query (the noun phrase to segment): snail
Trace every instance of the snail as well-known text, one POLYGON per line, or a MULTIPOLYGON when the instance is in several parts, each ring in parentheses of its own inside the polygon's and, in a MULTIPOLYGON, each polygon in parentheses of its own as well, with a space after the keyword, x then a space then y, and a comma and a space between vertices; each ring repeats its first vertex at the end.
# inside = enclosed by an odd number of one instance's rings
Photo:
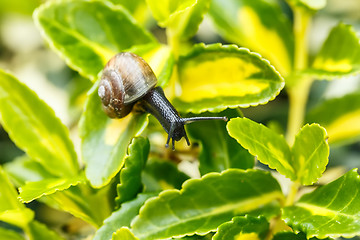
POLYGON ((178 141, 184 137, 188 146, 190 143, 183 125, 196 121, 205 120, 222 120, 227 121, 227 117, 198 117, 182 118, 177 111, 165 96, 163 89, 160 87, 156 87, 157 79, 151 68, 144 59, 130 52, 122 52, 117 54, 109 60, 103 70, 101 78, 99 83, 98 94, 101 99, 103 109, 108 116, 112 118, 123 118, 131 112, 135 105, 142 110, 151 114, 156 117, 164 129, 168 134, 167 141, 165 147, 169 146, 170 138, 172 141, 172 149, 175 149, 174 142, 178 141))

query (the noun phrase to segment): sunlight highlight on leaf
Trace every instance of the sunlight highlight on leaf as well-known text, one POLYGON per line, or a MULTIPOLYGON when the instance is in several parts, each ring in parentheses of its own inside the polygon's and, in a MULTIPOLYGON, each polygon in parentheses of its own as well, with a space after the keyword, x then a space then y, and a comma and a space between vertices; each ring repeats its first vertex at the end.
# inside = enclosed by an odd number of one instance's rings
POLYGON ((355 141, 359 138, 360 134, 360 112, 359 108, 360 104, 360 93, 354 92, 356 93, 349 94, 339 98, 330 99, 325 101, 312 109, 308 114, 307 118, 307 122, 317 122, 326 128, 327 132, 329 136, 329 144, 343 144, 350 143, 355 141))
POLYGON ((153 198, 147 201, 141 209, 139 214, 132 223, 132 228, 134 235, 143 240, 152 239, 160 239, 178 236, 191 235, 195 233, 202 235, 214 230, 222 223, 230 220, 234 215, 245 214, 259 207, 283 198, 280 187, 275 179, 267 172, 256 170, 250 170, 230 169, 220 173, 210 173, 204 176, 200 179, 193 179, 186 181, 183 185, 182 190, 166 190, 160 193, 158 197, 153 198))
MULTIPOLYGON (((256 44, 267 50, 272 49, 273 51, 266 52, 267 58, 271 60, 272 64, 277 67, 279 71, 285 75, 288 73, 291 68, 291 61, 284 61, 284 59, 289 59, 289 54, 284 44, 282 36, 281 36, 275 31, 262 23, 260 17, 257 13, 253 8, 244 6, 245 7, 239 8, 238 19, 239 22, 243 27, 241 31, 246 32, 247 38, 251 39, 256 41, 256 44)), ((245 43, 245 45, 251 46, 255 43, 245 43)))
POLYGON ((219 32, 227 41, 238 44, 258 53, 270 61, 283 76, 287 75, 291 72, 293 59, 294 43, 290 22, 288 18, 284 15, 279 7, 266 1, 262 0, 252 1, 254 0, 229 0, 225 1, 219 0, 212 0, 209 13, 219 32))
POLYGON ((197 44, 189 54, 180 58, 179 63, 179 81, 181 85, 182 92, 179 97, 174 99, 174 105, 181 111, 189 111, 197 113, 205 111, 220 111, 226 108, 246 107, 265 103, 275 98, 284 85, 283 79, 270 63, 258 54, 250 52, 248 49, 238 47, 234 45, 227 45, 215 44, 209 45, 197 44))
POLYGON ((110 2, 104 1, 70 0, 66 1, 49 1, 39 7, 34 13, 34 19, 43 36, 57 54, 64 59, 69 66, 84 76, 95 82, 98 74, 109 59, 118 52, 128 49, 136 45, 143 45, 156 42, 153 36, 142 28, 128 12, 126 9, 119 5, 114 5, 110 2))
POLYGON ((308 238, 315 237, 321 238, 329 237, 334 238, 341 237, 350 238, 360 234, 360 177, 357 172, 356 168, 335 181, 319 188, 312 192, 303 196, 294 206, 287 207, 283 209, 283 217, 286 223, 290 225, 296 232, 298 230, 306 233, 308 238))
POLYGON ((332 29, 329 35, 315 59, 311 68, 299 73, 322 79, 331 80, 335 78, 343 77, 360 73, 360 40, 352 26, 341 23, 332 29))

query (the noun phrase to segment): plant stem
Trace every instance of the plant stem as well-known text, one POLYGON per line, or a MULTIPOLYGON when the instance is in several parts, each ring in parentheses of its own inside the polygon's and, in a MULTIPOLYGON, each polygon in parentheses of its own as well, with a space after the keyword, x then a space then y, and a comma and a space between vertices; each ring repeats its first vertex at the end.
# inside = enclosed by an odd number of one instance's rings
POLYGON ((294 64, 295 70, 301 70, 306 68, 308 63, 308 32, 311 21, 311 16, 312 16, 309 11, 301 7, 295 6, 293 6, 294 14, 294 25, 295 49, 295 60, 294 64))
MULTIPOLYGON (((312 83, 312 79, 307 77, 299 77, 288 87, 289 105, 289 111, 287 132, 286 139, 289 145, 293 145, 296 135, 301 128, 305 117, 306 107, 307 102, 310 89, 312 83)), ((303 70, 308 67, 308 34, 311 21, 311 13, 305 9, 295 5, 291 5, 294 13, 294 31, 295 43, 294 70, 295 72, 303 70)), ((293 205, 300 186, 300 183, 296 181, 292 183, 290 190, 285 203, 286 206, 293 205)))
POLYGON ((300 184, 299 182, 293 182, 290 188, 290 190, 288 194, 286 199, 285 206, 289 206, 293 205, 294 201, 295 201, 298 190, 299 190, 300 184))
MULTIPOLYGON (((296 79, 295 83, 288 87, 289 103, 289 112, 287 133, 286 138, 288 142, 291 146, 293 142, 297 133, 302 126, 304 120, 305 112, 306 105, 310 88, 312 81, 308 78, 302 78, 300 79, 296 79)), ((308 64, 308 31, 311 20, 311 13, 301 7, 296 6, 292 6, 294 13, 294 25, 295 47, 294 65, 295 71, 300 71, 307 68, 308 64)))
POLYGON ((303 78, 300 83, 293 87, 288 88, 289 104, 289 110, 288 123, 286 139, 290 146, 294 141, 296 135, 299 131, 302 126, 305 117, 306 105, 308 98, 309 93, 312 82, 312 80, 307 78, 303 78))

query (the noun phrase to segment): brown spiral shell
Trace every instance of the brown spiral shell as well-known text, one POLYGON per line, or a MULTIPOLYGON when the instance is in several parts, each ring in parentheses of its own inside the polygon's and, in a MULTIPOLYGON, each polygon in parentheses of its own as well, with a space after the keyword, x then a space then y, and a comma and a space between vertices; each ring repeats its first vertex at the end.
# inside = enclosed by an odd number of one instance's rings
POLYGON ((156 77, 149 65, 145 61, 144 59, 132 53, 126 52, 116 54, 113 58, 111 58, 104 68, 100 81, 98 91, 98 95, 100 96, 104 110, 109 117, 116 118, 121 118, 126 116, 131 111, 134 104, 151 90, 154 88, 157 83, 156 77))

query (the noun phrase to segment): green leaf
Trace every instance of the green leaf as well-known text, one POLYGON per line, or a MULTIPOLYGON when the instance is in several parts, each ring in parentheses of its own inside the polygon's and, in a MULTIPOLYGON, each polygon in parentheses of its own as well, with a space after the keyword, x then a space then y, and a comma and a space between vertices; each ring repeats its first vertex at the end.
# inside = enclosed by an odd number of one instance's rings
POLYGON ((121 5, 126 8, 137 21, 139 23, 144 26, 146 26, 147 23, 152 20, 150 15, 151 15, 145 0, 134 0, 130 1, 126 0, 111 0, 114 4, 118 4, 121 5))
POLYGON ((190 8, 196 4, 197 0, 146 0, 147 3, 154 17, 158 22, 158 23, 161 27, 165 27, 169 25, 173 20, 174 18, 183 12, 190 8))
POLYGON ((327 135, 326 130, 317 124, 313 124, 309 125, 305 125, 296 136, 294 144, 292 148, 293 160, 292 164, 297 176, 297 180, 303 185, 310 185, 317 181, 322 174, 325 170, 328 162, 329 151, 329 147, 327 141, 328 136, 327 135))
POLYGON ((16 232, 15 231, 0 227, 0 239, 5 240, 25 240, 25 238, 20 234, 16 232))
POLYGON ((212 0, 209 13, 219 32, 227 41, 246 47, 260 54, 271 62, 281 74, 285 76, 291 72, 294 47, 294 41, 290 21, 282 12, 277 4, 271 4, 263 0, 230 0, 226 1, 218 0, 212 0))
POLYGON ((218 227, 217 233, 213 236, 213 240, 252 240, 250 239, 256 240, 265 239, 269 229, 269 224, 266 219, 267 218, 261 217, 253 217, 248 215, 244 217, 235 217, 229 222, 223 224, 218 227))
POLYGON ((125 159, 125 167, 121 170, 120 175, 120 184, 117 185, 117 190, 118 196, 115 200, 119 207, 122 203, 132 199, 142 190, 143 186, 141 180, 141 175, 142 171, 145 166, 149 154, 150 148, 150 144, 148 139, 142 138, 134 138, 130 144, 128 149, 128 153, 125 159))
POLYGON ((322 79, 326 79, 330 80, 334 78, 343 77, 360 73, 360 40, 356 33, 351 25, 341 23, 332 29, 328 37, 324 43, 320 51, 316 57, 310 70, 304 70, 304 74, 308 75, 322 79))
POLYGON ((55 240, 63 240, 64 238, 59 235, 55 232, 49 229, 46 225, 36 221, 32 221, 29 225, 29 234, 33 237, 30 239, 43 240, 50 240, 48 239, 55 240))
POLYGON ((31 90, 10 74, 0 70, 0 121, 12 140, 17 146, 23 150, 32 158, 39 162, 50 172, 56 176, 65 177, 76 176, 78 169, 77 157, 72 143, 70 139, 68 130, 55 115, 54 111, 31 90))
POLYGON ((297 176, 291 162, 292 155, 290 149, 283 136, 278 134, 261 124, 257 123, 245 118, 236 118, 230 120, 226 126, 230 136, 236 139, 244 148, 248 149, 251 154, 257 157, 258 160, 264 164, 268 164, 270 168, 275 169, 280 173, 293 180, 296 180, 297 176))
POLYGON ((118 52, 122 51, 136 45, 141 45, 155 42, 155 39, 136 22, 126 9, 118 5, 116 6, 106 1, 69 0, 71 1, 51 1, 44 4, 34 12, 34 19, 43 36, 49 44, 67 63, 72 68, 93 81, 97 80, 97 75, 109 59, 118 52))
POLYGON ((17 198, 18 196, 16 191, 14 187, 13 187, 1 166, 0 167, 0 190, 1 188, 0 197, 0 220, 14 225, 23 228, 34 218, 34 214, 31 210, 26 208, 17 198))
POLYGON ((115 120, 111 119, 103 112, 100 99, 97 92, 97 84, 94 84, 93 88, 89 91, 87 100, 83 114, 80 121, 80 136, 82 140, 82 158, 86 164, 85 173, 92 186, 99 188, 107 184, 118 172, 122 168, 126 154, 127 148, 132 138, 137 136, 146 128, 148 121, 148 114, 130 114, 124 118, 115 120))
POLYGON ((142 174, 142 181, 144 185, 144 192, 154 192, 163 190, 177 188, 175 189, 180 189, 183 182, 189 179, 189 176, 182 172, 178 170, 177 166, 173 162, 164 159, 150 158, 147 162, 146 166, 142 174))
POLYGON ((11 179, 11 180, 17 187, 25 185, 26 182, 36 182, 41 180, 56 177, 50 173, 38 162, 30 158, 26 155, 19 157, 14 160, 3 165, 3 167, 6 172, 11 179))
POLYGON ((327 0, 288 0, 289 3, 296 6, 300 6, 305 8, 311 11, 314 11, 319 10, 325 7, 327 3, 327 0))
POLYGON ((121 228, 114 233, 112 237, 112 240, 137 240, 139 239, 135 237, 128 228, 124 227, 121 228))
POLYGON ((176 38, 176 42, 180 40, 185 41, 195 35, 201 22, 202 22, 204 14, 208 11, 210 4, 210 0, 197 0, 195 4, 173 17, 167 27, 168 32, 168 36, 171 42, 171 38, 176 38))
POLYGON ((144 204, 145 201, 151 197, 156 195, 153 193, 148 193, 144 194, 140 194, 134 199, 130 201, 123 203, 120 208, 112 213, 110 217, 105 220, 103 225, 98 229, 93 239, 94 240, 110 239, 113 233, 122 227, 130 227, 130 224, 133 219, 139 212, 140 207, 144 204))
MULTIPOLYGON (((108 199, 114 199, 115 195, 111 184, 101 189, 96 190, 92 188, 86 183, 83 182, 79 184, 62 191, 57 191, 50 195, 43 196, 37 200, 49 206, 59 210, 68 212, 77 217, 97 227, 101 225, 104 219, 109 216, 113 208, 112 202, 108 201, 108 199), (101 206, 101 211, 98 211, 98 206, 101 206)), ((19 186, 23 186, 27 182, 40 181, 57 177, 48 172, 37 162, 25 156, 20 158, 13 162, 5 164, 5 169, 13 181, 19 186)))
POLYGON ((171 76, 175 62, 174 57, 172 53, 171 48, 166 45, 158 44, 151 44, 144 46, 136 46, 128 50, 142 57, 149 64, 156 76, 158 80, 157 86, 161 86, 162 87, 166 86, 171 76))
POLYGON ((14 14, 12 13, 18 14, 22 14, 31 16, 32 13, 36 7, 42 3, 42 1, 40 0, 27 1, 19 0, 15 0, 13 1, 1 1, 0 4, 0 15, 7 14, 14 14))
MULTIPOLYGON (((203 175, 210 172, 220 172, 229 168, 237 168, 246 169, 254 167, 254 157, 245 149, 240 145, 234 139, 230 137, 226 130, 226 122, 220 121, 205 121, 207 122, 193 123, 187 126, 187 131, 190 137, 200 141, 201 145, 201 151, 199 157, 200 164, 199 169, 201 174, 203 175)), ((217 114, 213 114, 205 113, 199 116, 226 116, 229 118, 238 116, 237 110, 228 110, 217 114)))
POLYGON ((195 233, 202 235, 214 230, 222 223, 230 220, 235 215, 244 214, 261 206, 283 197, 280 187, 276 180, 267 172, 256 170, 229 169, 220 174, 218 173, 210 173, 199 179, 192 179, 184 182, 182 190, 166 190, 160 193, 158 197, 149 199, 141 209, 139 214, 132 223, 132 229, 135 236, 143 240, 152 239, 160 239, 187 235, 191 235, 195 233))
MULTIPOLYGON (((280 232, 275 234, 273 240, 308 240, 305 233, 301 232, 300 232, 296 234, 293 232, 280 232)), ((318 240, 318 238, 314 237, 312 238, 308 239, 310 240, 318 240)), ((326 238, 325 240, 331 240, 330 238, 326 238)))
POLYGON ((49 178, 34 182, 28 182, 23 186, 19 188, 19 193, 20 191, 19 198, 20 200, 27 203, 32 201, 43 196, 50 195, 56 192, 57 191, 62 191, 72 186, 75 186, 81 182, 84 181, 84 176, 76 176, 72 178, 49 178))
POLYGON ((284 86, 284 80, 269 62, 256 53, 252 53, 247 49, 238 47, 234 45, 228 45, 214 44, 210 45, 198 44, 193 49, 188 55, 184 56, 179 59, 179 79, 182 89, 182 94, 173 101, 177 108, 181 112, 186 112, 190 111, 196 113, 207 111, 213 111, 218 112, 227 108, 247 107, 266 103, 276 97, 284 86))
POLYGON ((307 122, 317 122, 326 128, 326 130, 329 136, 329 143, 346 143, 351 142, 358 139, 360 135, 360 108, 359 110, 360 102, 360 92, 346 95, 340 98, 330 99, 322 103, 311 110, 308 114, 307 118, 307 122))
POLYGON ((80 184, 71 187, 63 191, 58 191, 50 195, 44 196, 38 200, 52 207, 59 210, 68 212, 77 217, 91 224, 97 228, 103 223, 104 219, 110 215, 113 208, 113 203, 108 199, 113 199, 114 197, 112 193, 113 189, 111 188, 111 184, 101 189, 95 189, 91 188, 88 184, 84 184, 80 183, 80 184), (99 210, 99 206, 101 206, 101 211, 99 210))
POLYGON ((327 237, 337 238, 341 236, 343 237, 350 238, 360 234, 360 178, 355 168, 342 177, 327 185, 320 187, 313 192, 305 195, 293 206, 287 207, 283 209, 283 218, 287 224, 291 226, 296 231, 300 231, 305 232, 308 238, 316 236, 321 239, 327 237))

